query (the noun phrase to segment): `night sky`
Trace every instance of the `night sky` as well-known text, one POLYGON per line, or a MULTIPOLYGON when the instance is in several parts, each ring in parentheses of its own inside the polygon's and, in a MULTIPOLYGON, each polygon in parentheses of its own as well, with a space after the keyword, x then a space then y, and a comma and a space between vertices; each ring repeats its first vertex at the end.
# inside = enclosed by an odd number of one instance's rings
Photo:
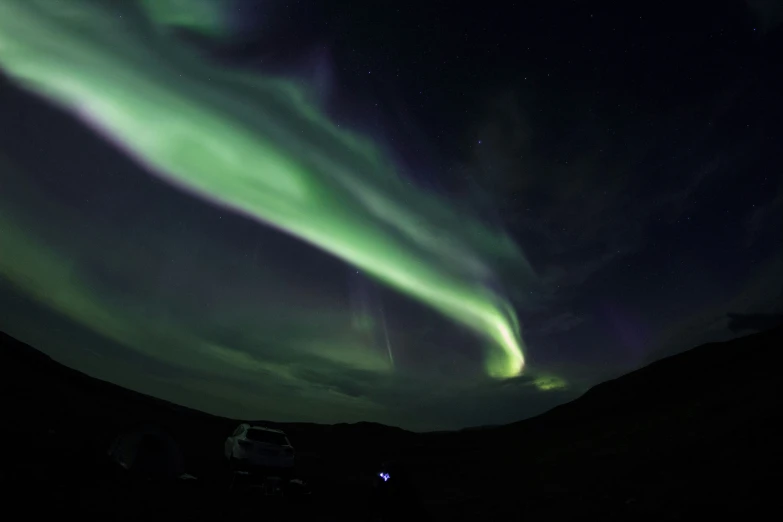
POLYGON ((574 398, 590 386, 698 344, 733 337, 726 314, 783 313, 783 130, 783 4, 772 0, 716 1, 698 10, 688 3, 555 1, 549 2, 347 2, 224 0, 0 0, 0 329, 91 375, 198 409, 237 418, 326 422, 376 421, 422 431, 517 421, 574 398))

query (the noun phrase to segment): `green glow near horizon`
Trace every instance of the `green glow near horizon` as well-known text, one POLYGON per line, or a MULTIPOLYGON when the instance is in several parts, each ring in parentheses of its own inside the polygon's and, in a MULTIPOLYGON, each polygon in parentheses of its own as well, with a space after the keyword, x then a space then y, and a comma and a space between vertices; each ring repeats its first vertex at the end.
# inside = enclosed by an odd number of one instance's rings
MULTIPOLYGON (((512 307, 484 283, 492 276, 484 257, 515 261, 523 272, 531 270, 523 255, 508 237, 492 231, 438 199, 411 186, 396 175, 393 166, 370 141, 335 126, 291 82, 227 70, 188 52, 165 35, 154 31, 141 10, 89 0, 0 0, 0 67, 21 85, 80 116, 153 172, 186 191, 280 229, 344 260, 398 291, 408 295, 493 342, 484 367, 491 377, 504 378, 520 375, 524 367, 523 343, 512 307)), ((179 18, 169 10, 154 10, 147 14, 162 16, 160 23, 179 18)))

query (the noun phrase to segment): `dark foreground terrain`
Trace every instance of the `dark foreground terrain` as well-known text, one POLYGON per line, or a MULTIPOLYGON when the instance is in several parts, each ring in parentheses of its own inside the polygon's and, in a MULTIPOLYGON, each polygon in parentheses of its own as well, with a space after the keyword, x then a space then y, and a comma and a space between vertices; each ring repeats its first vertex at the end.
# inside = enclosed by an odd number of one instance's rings
POLYGON ((506 426, 451 433, 418 434, 375 424, 333 425, 267 423, 285 430, 298 452, 300 476, 308 483, 312 495, 285 498, 263 497, 254 489, 230 489, 221 445, 238 421, 203 414, 111 385, 62 366, 30 347, 0 333, 0 389, 2 400, 0 439, 0 495, 5 513, 15 519, 40 516, 86 520, 397 520, 412 517, 416 520, 683 520, 695 517, 717 516, 744 519, 778 512, 778 487, 783 482, 781 362, 782 328, 725 343, 704 345, 593 388, 580 398, 540 416, 506 426), (129 480, 106 454, 118 434, 142 425, 167 433, 182 451, 182 469, 197 479, 153 482, 129 480), (380 464, 391 459, 399 486, 380 497, 375 483, 380 464))

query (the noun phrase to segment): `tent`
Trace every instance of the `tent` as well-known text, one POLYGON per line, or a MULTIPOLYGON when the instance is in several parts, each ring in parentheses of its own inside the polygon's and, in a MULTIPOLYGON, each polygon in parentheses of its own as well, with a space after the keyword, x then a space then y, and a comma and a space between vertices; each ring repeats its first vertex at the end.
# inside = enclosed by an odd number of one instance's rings
POLYGON ((164 430, 154 425, 144 425, 126 431, 117 436, 113 442, 108 452, 111 459, 119 466, 138 478, 150 480, 173 480, 184 474, 182 453, 175 440, 164 430))

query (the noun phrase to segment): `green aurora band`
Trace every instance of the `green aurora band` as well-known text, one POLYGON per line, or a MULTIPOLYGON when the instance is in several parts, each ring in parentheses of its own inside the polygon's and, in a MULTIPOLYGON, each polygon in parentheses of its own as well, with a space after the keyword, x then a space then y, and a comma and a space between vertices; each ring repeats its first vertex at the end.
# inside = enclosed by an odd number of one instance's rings
MULTIPOLYGON (((531 275, 532 269, 514 242, 402 179, 380 149, 370 141, 336 126, 323 115, 306 91, 290 81, 229 70, 196 54, 161 29, 165 24, 185 20, 170 9, 143 10, 145 3, 86 0, 0 0, 0 67, 21 86, 74 113, 154 173, 186 191, 291 234, 359 268, 381 282, 429 306, 490 341, 484 368, 491 377, 506 378, 519 375, 524 367, 523 343, 513 308, 493 289, 492 260, 510 264, 531 275)), ((13 256, 2 256, 0 271, 14 282, 13 256)))

